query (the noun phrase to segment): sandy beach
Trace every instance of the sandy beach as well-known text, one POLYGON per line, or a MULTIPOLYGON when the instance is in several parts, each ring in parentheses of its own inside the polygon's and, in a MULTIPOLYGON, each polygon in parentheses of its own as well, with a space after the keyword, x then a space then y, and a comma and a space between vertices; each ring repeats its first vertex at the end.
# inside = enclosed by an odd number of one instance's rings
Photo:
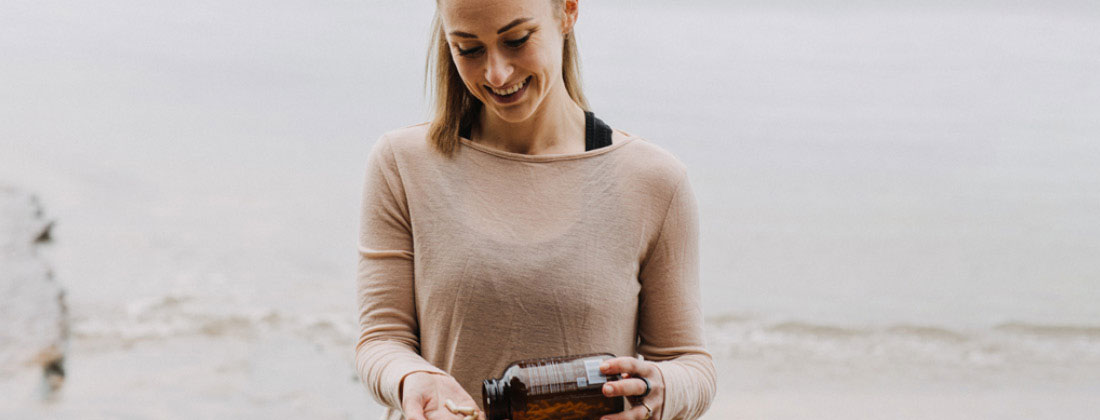
MULTIPOLYGON (((35 399, 35 395, 12 385, 28 378, 9 378, 0 389, 12 397, 0 404, 0 412, 11 418, 80 419, 291 418, 346 419, 378 419, 383 411, 363 394, 341 331, 321 323, 305 329, 288 325, 272 317, 253 328, 240 321, 234 325, 208 326, 205 334, 173 334, 173 338, 94 339, 78 335, 70 351, 72 371, 59 398, 47 405, 35 399)), ((705 420, 748 419, 1033 419, 1037 418, 1089 419, 1098 407, 1094 397, 1100 390, 1096 378, 1097 360, 1080 363, 1077 369, 1040 364, 991 363, 966 366, 920 362, 875 363, 873 356, 860 360, 830 359, 805 353, 794 355, 720 357, 719 392, 705 420)))

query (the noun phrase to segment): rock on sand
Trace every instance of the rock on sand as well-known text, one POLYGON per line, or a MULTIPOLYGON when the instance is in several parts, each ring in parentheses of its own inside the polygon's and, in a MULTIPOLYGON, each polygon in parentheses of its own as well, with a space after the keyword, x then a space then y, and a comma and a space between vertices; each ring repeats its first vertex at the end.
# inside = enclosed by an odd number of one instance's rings
POLYGON ((63 290, 39 252, 51 239, 52 221, 46 219, 37 197, 7 186, 0 185, 0 384, 4 390, 18 392, 21 388, 33 395, 37 386, 41 398, 49 399, 55 395, 63 382, 65 353, 68 345, 69 326, 63 290))

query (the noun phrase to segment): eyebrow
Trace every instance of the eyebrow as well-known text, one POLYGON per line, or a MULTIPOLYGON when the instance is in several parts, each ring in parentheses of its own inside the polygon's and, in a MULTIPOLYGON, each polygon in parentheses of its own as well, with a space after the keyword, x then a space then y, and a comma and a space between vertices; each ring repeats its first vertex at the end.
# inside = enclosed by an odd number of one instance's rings
MULTIPOLYGON (((497 34, 500 34, 520 24, 534 19, 531 17, 527 17, 525 18, 518 18, 509 23, 502 27, 497 31, 497 34)), ((477 36, 473 34, 465 32, 459 31, 453 31, 449 34, 456 36, 466 38, 477 38, 477 36)))

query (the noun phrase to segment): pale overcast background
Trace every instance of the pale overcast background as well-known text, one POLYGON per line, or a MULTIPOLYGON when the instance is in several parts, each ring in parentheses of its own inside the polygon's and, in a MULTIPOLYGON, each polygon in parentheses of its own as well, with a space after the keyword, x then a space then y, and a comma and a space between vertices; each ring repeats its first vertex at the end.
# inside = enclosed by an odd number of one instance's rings
MULTIPOLYGON (((1100 3, 1085 1, 707 1, 599 0, 582 2, 577 31, 586 94, 600 119, 667 149, 685 163, 700 204, 703 292, 709 344, 720 370, 719 394, 706 419, 1034 418, 1087 419, 1100 409, 1100 138, 1100 3)), ((428 118, 422 79, 433 1, 121 1, 73 2, 4 0, 0 5, 0 183, 37 194, 56 225, 46 258, 64 287, 73 322, 67 381, 57 400, 47 403, 16 379, 4 379, 0 418, 256 418, 376 419, 383 410, 367 395, 354 370, 356 229, 365 157, 380 133, 428 118)))

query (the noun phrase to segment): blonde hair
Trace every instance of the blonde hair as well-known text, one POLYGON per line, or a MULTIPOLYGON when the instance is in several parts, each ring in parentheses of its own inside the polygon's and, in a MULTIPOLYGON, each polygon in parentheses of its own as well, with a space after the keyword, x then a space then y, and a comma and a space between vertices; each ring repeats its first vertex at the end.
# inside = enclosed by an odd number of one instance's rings
MULTIPOLYGON (((439 13, 437 0, 437 8, 432 21, 430 44, 425 71, 425 88, 431 80, 434 97, 427 141, 439 152, 448 157, 452 156, 458 145, 460 126, 471 126, 483 104, 468 91, 453 60, 439 13)), ((562 55, 562 74, 564 85, 571 99, 586 111, 590 110, 586 99, 582 91, 579 56, 573 30, 564 35, 562 55)), ((557 19, 562 19, 562 0, 550 0, 557 19)))

